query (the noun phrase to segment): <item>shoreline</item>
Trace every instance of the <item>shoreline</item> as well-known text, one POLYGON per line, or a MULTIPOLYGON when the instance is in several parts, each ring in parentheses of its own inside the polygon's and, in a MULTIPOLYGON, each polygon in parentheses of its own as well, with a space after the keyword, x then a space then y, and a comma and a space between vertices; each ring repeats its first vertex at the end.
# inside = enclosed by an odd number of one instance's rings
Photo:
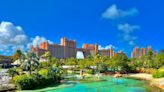
POLYGON ((151 83, 149 84, 156 86, 164 91, 164 78, 153 78, 151 74, 142 73, 139 73, 135 74, 126 74, 122 76, 125 77, 129 78, 128 77, 130 78, 134 78, 148 81, 151 83))
MULTIPOLYGON (((163 90, 162 92, 164 92, 164 84, 164 78, 153 78, 151 74, 141 73, 136 73, 132 74, 122 74, 122 77, 127 78, 132 78, 137 79, 142 81, 143 80, 147 81, 151 84, 149 85, 155 86, 161 89, 162 90, 163 90)), ((72 82, 71 85, 67 85, 71 83, 66 84, 68 83, 65 82, 64 84, 66 85, 60 85, 53 87, 50 86, 42 89, 37 89, 35 90, 36 92, 50 90, 64 87, 68 87, 72 86, 72 82)), ((23 90, 19 91, 21 90, 15 90, 18 92, 31 92, 31 90, 23 90)), ((113 75, 109 75, 113 77, 115 76, 113 75)), ((89 75, 92 76, 96 76, 94 75, 89 75)), ((101 75, 99 76, 103 76, 105 75, 101 75)))

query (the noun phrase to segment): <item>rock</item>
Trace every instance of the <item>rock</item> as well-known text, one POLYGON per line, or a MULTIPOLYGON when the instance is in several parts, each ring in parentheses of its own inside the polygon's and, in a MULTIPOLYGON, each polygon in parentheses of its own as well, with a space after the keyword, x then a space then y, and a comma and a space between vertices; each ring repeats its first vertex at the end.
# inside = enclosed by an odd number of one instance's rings
POLYGON ((123 76, 119 73, 116 73, 114 76, 115 78, 119 78, 123 76))

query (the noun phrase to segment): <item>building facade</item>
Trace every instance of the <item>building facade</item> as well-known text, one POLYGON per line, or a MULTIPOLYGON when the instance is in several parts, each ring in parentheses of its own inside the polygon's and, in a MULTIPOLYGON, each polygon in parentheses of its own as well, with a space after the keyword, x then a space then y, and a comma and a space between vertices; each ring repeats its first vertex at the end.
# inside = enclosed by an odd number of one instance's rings
POLYGON ((131 53, 131 58, 141 58, 141 57, 146 55, 148 52, 149 51, 153 51, 154 55, 158 54, 157 53, 155 50, 154 52, 151 46, 146 47, 148 48, 144 48, 134 47, 133 51, 131 53))
POLYGON ((83 52, 84 56, 84 57, 93 56, 97 54, 99 54, 103 56, 109 56, 111 59, 114 55, 114 50, 112 48, 107 50, 99 50, 98 48, 98 44, 83 44, 82 48, 77 48, 76 45, 76 40, 68 40, 67 38, 63 37, 62 39, 61 37, 61 41, 60 44, 51 44, 47 42, 49 41, 45 42, 39 43, 41 44, 36 47, 32 46, 31 45, 30 52, 34 52, 39 56, 43 55, 45 52, 49 51, 53 57, 55 57, 59 59, 64 58, 72 58, 70 57, 76 58, 76 55, 78 51, 83 52))

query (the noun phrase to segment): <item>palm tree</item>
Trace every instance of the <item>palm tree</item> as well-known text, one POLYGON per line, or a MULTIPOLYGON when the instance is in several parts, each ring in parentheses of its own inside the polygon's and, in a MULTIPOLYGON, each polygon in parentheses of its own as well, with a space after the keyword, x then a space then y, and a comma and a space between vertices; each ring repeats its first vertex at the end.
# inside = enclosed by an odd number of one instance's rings
POLYGON ((20 59, 22 54, 22 53, 20 49, 18 49, 13 56, 12 56, 14 61, 20 59))
POLYGON ((99 80, 100 67, 100 63, 101 64, 103 60, 102 61, 102 56, 100 54, 96 54, 94 57, 94 62, 96 66, 96 71, 98 76, 97 76, 99 80))
POLYGON ((25 69, 29 70, 29 73, 31 76, 32 66, 37 67, 39 64, 39 57, 37 57, 37 55, 33 52, 26 52, 26 54, 23 54, 21 60, 21 66, 27 68, 25 69))

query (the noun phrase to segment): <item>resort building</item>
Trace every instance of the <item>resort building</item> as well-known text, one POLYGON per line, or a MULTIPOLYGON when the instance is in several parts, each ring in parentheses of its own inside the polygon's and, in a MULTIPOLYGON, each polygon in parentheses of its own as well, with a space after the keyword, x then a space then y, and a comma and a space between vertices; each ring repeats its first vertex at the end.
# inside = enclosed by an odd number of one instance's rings
POLYGON ((107 50, 99 50, 98 48, 98 44, 84 44, 83 43, 82 48, 77 48, 76 45, 76 40, 68 40, 68 39, 64 37, 62 38, 61 39, 61 43, 59 44, 51 44, 47 42, 49 41, 45 42, 39 43, 41 44, 36 47, 32 46, 30 48, 31 53, 32 52, 34 52, 39 56, 43 55, 45 52, 49 51, 53 57, 55 57, 59 59, 66 58, 72 58, 70 57, 76 58, 77 56, 77 51, 79 55, 79 51, 81 53, 83 53, 84 58, 88 57, 89 56, 93 56, 97 54, 99 54, 103 56, 109 56, 111 59, 114 55, 115 54, 113 49, 111 48, 107 50))
POLYGON ((153 51, 154 55, 157 55, 157 52, 155 50, 154 52, 151 46, 146 47, 148 48, 144 48, 134 47, 134 48, 131 54, 131 58, 139 58, 146 55, 148 52, 149 51, 153 51))

